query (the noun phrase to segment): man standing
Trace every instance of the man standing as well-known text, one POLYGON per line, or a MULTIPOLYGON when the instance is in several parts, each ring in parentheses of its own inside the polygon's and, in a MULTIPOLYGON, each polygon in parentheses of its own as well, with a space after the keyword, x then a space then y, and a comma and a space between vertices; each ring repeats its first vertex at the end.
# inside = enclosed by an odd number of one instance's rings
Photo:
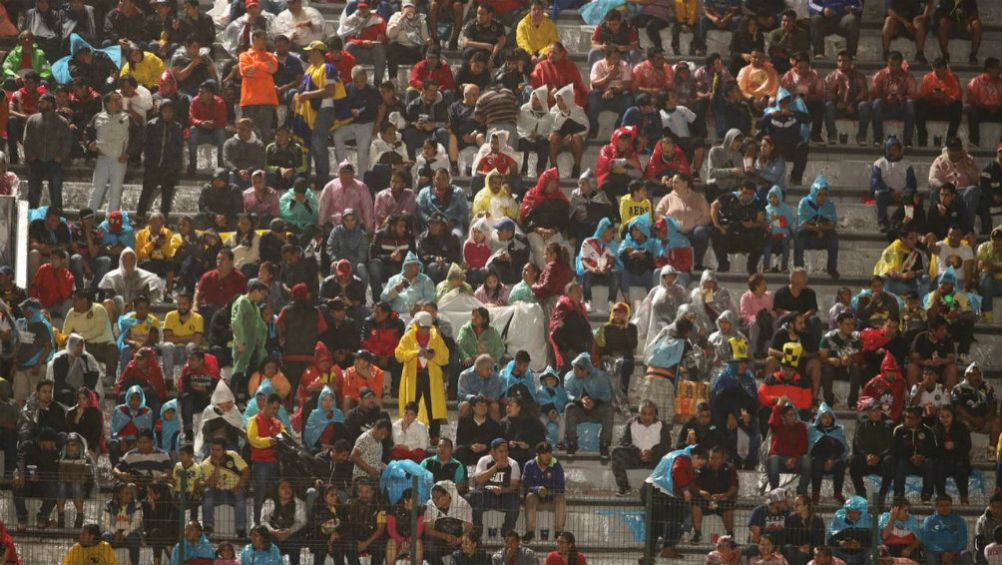
POLYGON ((39 100, 38 111, 26 120, 23 140, 25 159, 29 166, 28 178, 29 192, 28 198, 29 208, 38 208, 40 201, 42 184, 43 180, 47 180, 49 192, 49 206, 62 209, 62 164, 70 155, 72 137, 68 123, 55 112, 55 96, 46 93, 39 100))
POLYGON ((256 30, 251 34, 252 40, 250 48, 239 55, 239 69, 241 77, 241 95, 240 99, 241 117, 251 119, 258 127, 262 139, 273 139, 273 126, 278 99, 274 81, 274 76, 278 69, 278 61, 274 54, 267 50, 268 40, 267 32, 263 30, 256 30))
POLYGON ((259 309, 260 304, 269 296, 269 285, 258 280, 250 285, 247 293, 239 297, 234 301, 231 315, 233 372, 232 381, 239 394, 245 390, 244 380, 250 368, 255 367, 266 354, 265 345, 267 339, 268 329, 264 322, 259 309))
POLYGON ((281 397, 273 392, 268 398, 266 403, 260 406, 260 411, 253 417, 248 419, 246 433, 250 448, 254 486, 254 524, 260 524, 261 509, 266 495, 273 487, 279 477, 279 472, 277 458, 274 447, 276 435, 280 433, 289 434, 284 426, 275 416, 282 402, 281 397))
MULTIPOLYGON (((309 58, 309 65, 305 71, 305 77, 298 91, 292 98, 292 107, 296 113, 305 117, 309 112, 314 115, 310 133, 310 153, 314 163, 315 180, 321 184, 326 183, 330 172, 329 148, 330 131, 336 120, 335 111, 335 102, 345 98, 344 87, 339 78, 336 67, 326 61, 327 46, 320 40, 311 42, 304 50, 309 58), (301 106, 309 105, 309 111, 301 106)), ((359 145, 360 155, 364 153, 363 146, 359 145)))
POLYGON ((181 124, 174 117, 174 103, 170 100, 163 100, 158 111, 158 117, 151 120, 146 126, 144 145, 144 165, 143 186, 137 209, 138 215, 144 218, 157 191, 161 194, 160 212, 167 218, 172 208, 175 188, 181 174, 183 148, 184 142, 181 124))

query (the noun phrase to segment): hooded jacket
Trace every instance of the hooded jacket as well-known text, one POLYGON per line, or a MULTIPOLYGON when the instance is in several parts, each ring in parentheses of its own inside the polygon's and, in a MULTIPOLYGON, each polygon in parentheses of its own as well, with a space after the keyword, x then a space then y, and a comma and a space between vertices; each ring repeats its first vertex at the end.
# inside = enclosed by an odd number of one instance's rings
POLYGON ((157 447, 170 454, 175 454, 181 428, 181 416, 178 404, 178 399, 174 398, 161 405, 159 418, 155 426, 156 447, 157 447), (168 410, 173 410, 175 413, 172 419, 166 419, 166 414, 168 410))
POLYGON ((634 173, 638 178, 643 170, 635 146, 637 135, 637 130, 635 126, 618 127, 611 136, 610 142, 601 148, 597 159, 595 173, 598 186, 602 186, 608 178, 614 168, 630 164, 633 169, 629 169, 627 174, 634 173), (617 146, 617 142, 624 134, 628 139, 628 146, 624 151, 620 151, 617 146))
POLYGON ((116 406, 112 414, 110 426, 112 438, 122 438, 132 440, 136 439, 141 430, 153 430, 153 413, 146 403, 145 395, 139 385, 133 385, 126 393, 124 403, 116 406), (138 409, 132 409, 130 405, 130 399, 136 395, 141 399, 138 409))
POLYGON ((744 178, 738 174, 738 170, 743 169, 743 155, 739 152, 731 149, 736 139, 745 135, 738 129, 732 128, 725 134, 722 144, 711 147, 707 159, 707 169, 708 173, 707 183, 715 183, 721 191, 727 191, 736 189, 744 178))
POLYGON ((828 528, 827 543, 831 546, 837 546, 839 541, 856 540, 860 542, 862 546, 861 551, 868 551, 871 539, 872 518, 868 510, 868 504, 865 498, 858 496, 853 496, 844 503, 843 507, 836 511, 828 528), (851 520, 849 516, 850 511, 860 512, 856 520, 851 520))
POLYGON ((757 120, 757 128, 762 132, 771 136, 779 147, 794 146, 808 141, 810 133, 810 115, 802 98, 798 96, 794 97, 784 88, 780 87, 775 98, 775 102, 766 108, 762 117, 757 120), (790 115, 781 115, 780 112, 784 109, 780 104, 785 100, 790 100, 786 108, 793 113, 790 115))
POLYGON ((651 157, 644 171, 644 178, 659 181, 664 176, 678 173, 686 175, 691 175, 691 169, 689 161, 680 145, 673 144, 674 149, 670 152, 664 151, 663 141, 659 140, 656 144, 651 157))
POLYGON ((674 498, 682 498, 681 493, 695 481, 695 471, 692 466, 691 453, 695 446, 688 447, 670 452, 663 456, 645 482, 655 487, 664 494, 674 498))
POLYGON ((874 194, 895 191, 902 193, 906 191, 914 192, 917 188, 917 179, 912 165, 904 160, 903 153, 901 157, 891 160, 890 151, 893 146, 903 148, 899 139, 893 135, 888 137, 884 144, 883 157, 876 160, 871 168, 870 183, 870 189, 874 194))
POLYGON ((320 447, 318 442, 329 427, 334 426, 334 438, 347 436, 344 426, 344 416, 342 412, 337 406, 337 400, 333 391, 329 386, 325 386, 320 393, 316 408, 310 414, 305 426, 303 434, 303 441, 305 446, 313 452, 320 447), (330 412, 325 411, 323 407, 324 400, 329 397, 335 397, 335 401, 330 412))
POLYGON ((608 374, 604 371, 593 366, 589 352, 581 353, 573 360, 573 364, 586 370, 590 375, 585 378, 581 378, 576 375, 573 368, 567 372, 564 378, 564 384, 569 402, 579 402, 585 397, 589 397, 597 404, 610 403, 613 398, 608 374))
MULTIPOLYGON (((43 81, 51 81, 53 77, 51 68, 44 52, 34 41, 29 49, 30 53, 31 69, 37 72, 43 81)), ((6 57, 3 64, 3 75, 5 79, 12 79, 18 77, 18 72, 21 68, 21 64, 24 54, 24 46, 19 42, 16 44, 6 57)), ((32 12, 35 10, 28 10, 32 12)))
POLYGON ((404 323, 400 320, 396 311, 392 311, 384 322, 377 322, 371 316, 364 321, 361 332, 361 346, 375 355, 380 357, 391 356, 405 330, 404 323))
POLYGON ((906 389, 906 385, 898 364, 892 353, 888 351, 880 365, 881 374, 875 376, 862 388, 856 410, 864 410, 871 399, 875 400, 885 407, 885 412, 887 412, 893 422, 899 421, 904 406, 906 389), (893 371, 893 378, 887 373, 893 371))
POLYGON ((968 539, 966 521, 964 517, 954 512, 944 516, 935 512, 924 519, 921 538, 924 549, 934 555, 938 555, 947 552, 959 553, 966 549, 968 539))
POLYGON ((792 228, 796 225, 796 219, 792 210, 784 201, 784 194, 782 189, 778 186, 773 186, 769 191, 767 195, 767 201, 765 209, 765 218, 768 223, 769 236, 773 238, 792 238, 792 228), (771 198, 775 195, 778 199, 778 203, 774 206, 771 202, 771 198))
POLYGON ((558 188, 552 192, 547 190, 550 183, 554 181, 559 182, 560 177, 558 169, 554 167, 545 171, 539 177, 534 187, 529 190, 523 198, 519 212, 519 220, 524 229, 528 230, 534 227, 554 228, 562 231, 568 223, 570 203, 566 195, 558 188))
POLYGON ((201 424, 198 428, 194 440, 194 448, 196 453, 201 453, 204 444, 217 436, 228 437, 233 440, 229 445, 236 446, 237 435, 243 433, 244 423, 242 414, 235 404, 235 398, 231 390, 225 381, 218 380, 210 398, 210 404, 203 410, 201 424), (227 411, 223 411, 221 406, 229 403, 232 407, 227 411))
POLYGON ((408 252, 402 264, 400 273, 389 278, 383 288, 381 299, 390 303, 394 311, 401 313, 409 312, 411 307, 420 300, 434 301, 436 296, 434 282, 423 272, 424 264, 412 250, 408 252), (396 291, 396 285, 405 280, 405 271, 408 264, 418 264, 419 272, 413 281, 409 281, 409 285, 401 291, 396 291))
POLYGON ((179 176, 182 165, 182 152, 185 145, 182 133, 183 126, 176 117, 169 121, 164 120, 162 110, 159 115, 148 122, 146 126, 144 138, 144 157, 143 162, 146 167, 156 167, 157 174, 164 175, 179 176))
POLYGON ((176 544, 173 549, 170 558, 169 565, 183 565, 191 560, 215 560, 215 552, 206 535, 203 533, 195 544, 191 542, 186 537, 176 544), (182 553, 184 556, 185 562, 180 561, 182 553))
POLYGON ((798 229, 809 223, 826 222, 837 224, 838 218, 835 205, 831 196, 830 189, 827 181, 823 176, 819 175, 812 184, 808 195, 802 198, 798 206, 797 219, 797 225, 798 229), (822 205, 817 202, 818 193, 823 189, 829 192, 829 196, 822 205))
POLYGON ((518 138, 527 139, 536 135, 545 140, 553 130, 553 116, 550 112, 550 107, 548 101, 548 90, 546 86, 539 86, 532 91, 530 101, 522 105, 516 122, 518 138), (532 102, 533 98, 541 104, 539 109, 534 108, 532 102))
POLYGON ((836 414, 826 402, 821 402, 814 422, 808 429, 808 451, 814 458, 837 459, 844 463, 848 461, 849 449, 846 439, 843 425, 839 423, 836 414), (830 427, 824 427, 820 418, 825 414, 830 414, 834 421, 830 427))
MULTIPOLYGON (((575 130, 580 134, 589 128, 589 121, 583 107, 587 89, 581 95, 575 85, 567 84, 557 90, 554 96, 554 104, 549 108, 552 119, 552 128, 554 132, 571 133, 575 130), (567 111, 561 110, 558 103, 557 97, 566 103, 567 111), (572 125, 567 124, 572 121, 572 125)), ((571 62, 574 73, 579 74, 575 64, 571 62)), ((536 68, 537 72, 546 63, 541 63, 536 68)), ((536 76, 535 70, 532 76, 536 76)))

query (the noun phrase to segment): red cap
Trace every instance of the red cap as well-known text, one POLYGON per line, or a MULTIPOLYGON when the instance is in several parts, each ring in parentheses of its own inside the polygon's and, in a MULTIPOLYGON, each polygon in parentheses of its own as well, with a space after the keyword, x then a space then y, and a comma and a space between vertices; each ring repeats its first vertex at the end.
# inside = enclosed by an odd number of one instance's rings
POLYGON ((356 8, 359 9, 365 8, 367 9, 370 7, 368 3, 369 2, 358 2, 356 8))
POLYGON ((352 274, 352 266, 349 260, 345 259, 342 259, 337 262, 335 266, 335 270, 338 275, 346 276, 352 274))
POLYGON ((261 6, 259 0, 246 0, 245 3, 245 8, 249 8, 253 6, 257 7, 261 6))
POLYGON ((291 295, 294 300, 305 300, 308 296, 308 290, 307 286, 303 283, 297 283, 292 289, 291 295))

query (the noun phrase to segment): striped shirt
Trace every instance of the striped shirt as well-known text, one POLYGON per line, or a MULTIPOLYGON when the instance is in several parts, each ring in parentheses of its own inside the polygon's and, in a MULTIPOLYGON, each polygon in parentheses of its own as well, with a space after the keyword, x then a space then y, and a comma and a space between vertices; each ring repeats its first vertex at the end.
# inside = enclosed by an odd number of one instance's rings
POLYGON ((482 118, 487 125, 496 124, 515 124, 519 111, 518 100, 509 89, 489 90, 482 94, 475 105, 475 115, 482 118))

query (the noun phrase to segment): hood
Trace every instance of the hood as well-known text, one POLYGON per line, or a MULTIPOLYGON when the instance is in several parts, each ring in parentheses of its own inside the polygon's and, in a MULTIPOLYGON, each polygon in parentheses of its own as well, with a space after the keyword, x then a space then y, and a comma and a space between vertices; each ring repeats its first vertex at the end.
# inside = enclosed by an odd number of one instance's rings
POLYGON ((633 228, 637 228, 646 238, 645 242, 651 239, 651 227, 652 227, 650 215, 646 213, 644 213, 632 219, 627 225, 626 235, 628 239, 633 239, 631 233, 633 228))
POLYGON ((815 200, 817 195, 820 191, 820 190, 824 189, 829 191, 829 198, 830 196, 830 190, 829 185, 827 181, 823 175, 818 175, 810 187, 809 198, 813 201, 815 200))
POLYGON ((130 247, 125 247, 120 254, 119 260, 120 270, 125 271, 124 263, 123 259, 127 256, 132 256, 137 259, 134 270, 138 270, 138 259, 136 254, 134 250, 130 247))
POLYGON ((352 231, 361 229, 361 225, 359 216, 357 211, 353 208, 346 208, 342 214, 342 222, 341 227, 347 231, 347 228, 344 228, 343 218, 349 216, 353 216, 356 220, 355 227, 352 231))
POLYGON ((609 228, 614 226, 612 220, 604 216, 599 222, 594 233, 592 237, 595 239, 600 239, 603 233, 609 228))
POLYGON ((781 86, 780 86, 775 97, 774 106, 778 107, 781 102, 792 97, 788 90, 781 86))
POLYGON ((573 84, 570 83, 558 89, 554 95, 555 98, 559 97, 572 109, 575 105, 575 101, 573 84))
POLYGON ((722 146, 725 150, 730 151, 730 147, 737 138, 744 135, 738 128, 732 128, 727 131, 722 142, 722 146))
MULTIPOLYGON (((541 104, 541 112, 549 112, 548 96, 549 98, 548 87, 544 85, 533 90, 530 97, 536 98, 541 104)), ((529 103, 531 109, 531 99, 529 103)))
POLYGON ((145 395, 141 387, 137 384, 138 385, 132 385, 127 391, 125 395, 125 403, 128 407, 131 397, 138 395, 140 399, 140 407, 146 407, 146 400, 145 395))
POLYGON ((172 421, 176 427, 176 425, 180 417, 180 412, 177 399, 176 398, 164 403, 160 408, 159 416, 162 423, 166 425, 168 421, 165 417, 166 412, 169 410, 175 410, 175 415, 172 421))
POLYGON ((718 288, 719 286, 718 278, 714 270, 709 269, 705 269, 700 278, 700 285, 707 282, 712 282, 717 283, 718 288))
POLYGON ((173 87, 168 89, 174 92, 178 91, 178 84, 172 70, 167 69, 160 75, 158 83, 160 90, 164 91, 166 87, 173 87))
POLYGON ((938 282, 940 284, 946 283, 951 284, 956 288, 958 280, 955 268, 953 266, 949 266, 939 277, 938 282))
POLYGON ((124 210, 119 210, 122 221, 121 229, 117 232, 111 230, 107 217, 98 225, 99 229, 107 233, 113 233, 118 234, 133 231, 133 229, 128 212, 124 210))
POLYGON ((218 380, 210 399, 212 405, 217 406, 223 403, 230 402, 235 402, 235 398, 230 388, 223 379, 218 380))
POLYGON ((466 273, 464 268, 457 263, 453 262, 450 266, 447 272, 446 280, 455 280, 457 279, 465 281, 466 277, 466 273))
MULTIPOLYGON (((321 391, 318 398, 317 405, 318 408, 322 407, 323 401, 325 398, 334 396, 333 390, 326 384, 321 391)), ((336 402, 334 409, 337 410, 336 402)))
POLYGON ((474 240, 473 235, 475 231, 479 231, 484 237, 484 244, 488 244, 490 239, 491 231, 490 226, 486 217, 479 217, 471 223, 468 233, 467 242, 473 242, 474 240))
POLYGON ((673 287, 677 282, 677 278, 680 273, 675 267, 669 264, 662 267, 659 273, 659 284, 663 287, 668 288, 669 284, 663 280, 664 277, 670 275, 675 275, 676 277, 675 282, 671 283, 673 287))
POLYGON ((900 378, 900 369, 898 363, 892 353, 889 350, 885 355, 880 365, 881 375, 888 371, 892 370, 899 374, 900 378))
POLYGON ((333 358, 326 345, 322 342, 318 341, 315 346, 314 351, 314 359, 313 361, 315 365, 319 366, 319 364, 325 361, 333 363, 333 358))
POLYGON ((898 138, 894 135, 890 135, 885 141, 883 145, 883 154, 885 158, 889 161, 898 161, 903 159, 903 154, 897 159, 892 159, 890 156, 890 149, 895 146, 902 147, 902 144, 898 138))
POLYGON ((781 187, 775 184, 767 193, 766 206, 772 206, 770 199, 775 194, 778 198, 778 205, 783 205, 785 196, 783 191, 781 187))
POLYGON ((507 130, 499 129, 492 129, 488 134, 485 142, 489 145, 492 138, 495 136, 498 138, 499 144, 499 152, 503 152, 509 146, 508 141, 509 133, 507 130))
POLYGON ((739 319, 737 314, 731 310, 728 309, 723 311, 718 317, 715 323, 718 330, 723 331, 721 328, 721 321, 727 321, 731 323, 731 334, 735 334, 739 331, 740 327, 739 319))
MULTIPOLYGON (((446 480, 435 482, 434 486, 443 489, 449 494, 451 499, 450 506, 457 503, 457 501, 461 501, 465 502, 465 499, 462 499, 459 494, 456 486, 454 482, 446 480)), ((434 504, 430 499, 427 504, 434 505, 434 504)))
POLYGON ((579 366, 585 369, 590 373, 593 373, 595 370, 591 360, 591 355, 587 352, 582 352, 575 357, 573 361, 573 365, 579 366))
POLYGON ((636 141, 637 133, 637 128, 634 126, 624 126, 614 130, 610 137, 610 143, 615 147, 617 139, 619 139, 624 134, 629 137, 631 145, 636 141))
POLYGON ((62 457, 66 458, 66 448, 71 443, 77 443, 81 448, 80 453, 81 457, 86 457, 88 446, 86 439, 76 432, 69 432, 67 435, 61 451, 62 457))
MULTIPOLYGON (((539 177, 534 188, 538 194, 543 194, 548 184, 553 180, 557 181, 559 184, 560 174, 558 169, 555 167, 544 171, 539 177)), ((558 188, 558 192, 562 193, 558 188)))
POLYGON ((500 196, 509 196, 508 191, 504 187, 503 181, 505 177, 496 169, 492 169, 485 175, 484 182, 484 190, 487 190, 494 198, 495 194, 490 191, 490 182, 494 176, 499 176, 502 180, 502 184, 499 192, 495 195, 500 196))
POLYGON ((826 402, 822 401, 819 407, 816 415, 814 421, 814 425, 819 428, 821 427, 821 416, 826 413, 832 415, 832 428, 838 424, 837 416, 833 409, 826 402))
POLYGON ((70 47, 69 52, 71 57, 75 55, 79 50, 86 47, 93 52, 96 50, 89 43, 76 33, 72 33, 70 37, 70 47))
POLYGON ((539 375, 539 380, 540 384, 545 385, 546 383, 544 382, 546 378, 551 377, 556 380, 555 386, 559 387, 561 384, 561 380, 558 374, 555 369, 551 366, 547 366, 539 375))
POLYGON ((72 352, 73 348, 77 345, 84 341, 83 337, 76 333, 72 333, 68 336, 66 344, 65 349, 68 353, 72 352))
POLYGON ((423 263, 413 251, 409 251, 405 257, 401 267, 401 275, 403 274, 405 269, 406 265, 411 264, 417 264, 419 267, 419 272, 423 272, 423 263))
POLYGON ((868 512, 868 503, 866 499, 860 496, 851 496, 844 504, 843 509, 847 511, 857 511, 865 516, 868 512))
POLYGON ((273 386, 269 380, 264 379, 259 386, 255 392, 255 398, 258 396, 263 396, 266 398, 270 396, 274 391, 273 386))

